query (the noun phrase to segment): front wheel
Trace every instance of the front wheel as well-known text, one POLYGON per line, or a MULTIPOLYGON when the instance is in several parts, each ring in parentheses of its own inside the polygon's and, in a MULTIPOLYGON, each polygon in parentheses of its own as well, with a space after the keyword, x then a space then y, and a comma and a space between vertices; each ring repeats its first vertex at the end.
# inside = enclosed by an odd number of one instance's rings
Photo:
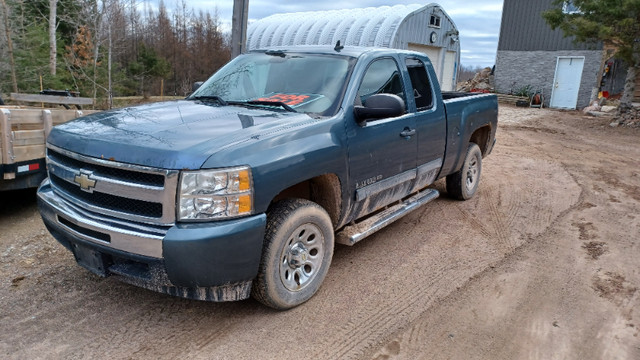
POLYGON ((482 167, 482 154, 480 149, 476 143, 470 143, 468 147, 462 168, 458 171, 446 177, 446 185, 447 193, 453 198, 461 200, 467 200, 474 196, 477 191, 480 179, 482 167))
POLYGON ((281 310, 292 308, 307 301, 316 293, 323 281, 330 265, 334 247, 334 236, 332 224, 329 216, 325 210, 316 203, 301 199, 293 199, 277 202, 268 213, 263 253, 258 275, 253 284, 252 295, 255 299, 270 307, 281 310))

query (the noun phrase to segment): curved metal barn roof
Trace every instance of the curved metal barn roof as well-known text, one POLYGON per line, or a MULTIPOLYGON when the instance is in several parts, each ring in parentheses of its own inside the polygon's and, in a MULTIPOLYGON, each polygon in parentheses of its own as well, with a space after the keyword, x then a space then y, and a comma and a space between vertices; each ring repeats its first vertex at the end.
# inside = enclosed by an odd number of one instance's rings
POLYGON ((435 4, 423 5, 413 4, 415 5, 402 5, 354 9, 278 14, 267 17, 253 23, 248 27, 247 46, 249 50, 266 48, 272 46, 311 45, 333 45, 340 39, 345 46, 363 46, 390 47, 397 31, 404 20, 413 13, 439 5, 435 4))

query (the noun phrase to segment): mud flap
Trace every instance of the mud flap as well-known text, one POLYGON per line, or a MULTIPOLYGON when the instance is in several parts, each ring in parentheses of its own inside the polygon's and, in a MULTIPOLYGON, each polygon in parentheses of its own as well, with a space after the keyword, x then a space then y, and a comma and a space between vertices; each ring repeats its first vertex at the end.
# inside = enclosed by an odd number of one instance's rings
POLYGON ((79 265, 85 268, 95 274, 102 277, 106 277, 110 274, 107 270, 108 265, 108 261, 107 256, 95 250, 77 243, 72 246, 75 259, 79 265))

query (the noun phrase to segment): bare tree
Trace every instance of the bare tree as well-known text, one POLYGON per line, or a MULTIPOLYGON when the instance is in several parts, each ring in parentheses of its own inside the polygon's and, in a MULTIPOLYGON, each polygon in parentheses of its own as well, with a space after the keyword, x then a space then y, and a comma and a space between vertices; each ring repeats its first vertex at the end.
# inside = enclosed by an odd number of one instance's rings
POLYGON ((7 41, 8 50, 8 54, 10 61, 10 65, 13 90, 14 92, 18 92, 17 80, 16 75, 16 68, 14 55, 13 50, 13 44, 11 30, 11 26, 9 22, 9 18, 8 13, 9 13, 9 9, 6 4, 5 0, 0 0, 0 5, 2 5, 3 19, 5 34, 7 41))

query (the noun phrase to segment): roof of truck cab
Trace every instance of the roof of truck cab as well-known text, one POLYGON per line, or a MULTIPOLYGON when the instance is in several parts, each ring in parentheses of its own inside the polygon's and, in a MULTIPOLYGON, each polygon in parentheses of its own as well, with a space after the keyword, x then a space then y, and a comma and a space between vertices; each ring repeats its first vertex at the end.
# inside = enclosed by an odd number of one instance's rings
POLYGON ((414 52, 387 48, 369 47, 347 46, 338 51, 335 50, 335 46, 317 45, 299 45, 295 46, 286 46, 272 47, 261 49, 251 50, 250 53, 273 51, 281 51, 285 53, 298 53, 321 54, 330 54, 347 56, 352 57, 360 57, 363 53, 378 52, 382 54, 403 53, 416 53, 414 52))

